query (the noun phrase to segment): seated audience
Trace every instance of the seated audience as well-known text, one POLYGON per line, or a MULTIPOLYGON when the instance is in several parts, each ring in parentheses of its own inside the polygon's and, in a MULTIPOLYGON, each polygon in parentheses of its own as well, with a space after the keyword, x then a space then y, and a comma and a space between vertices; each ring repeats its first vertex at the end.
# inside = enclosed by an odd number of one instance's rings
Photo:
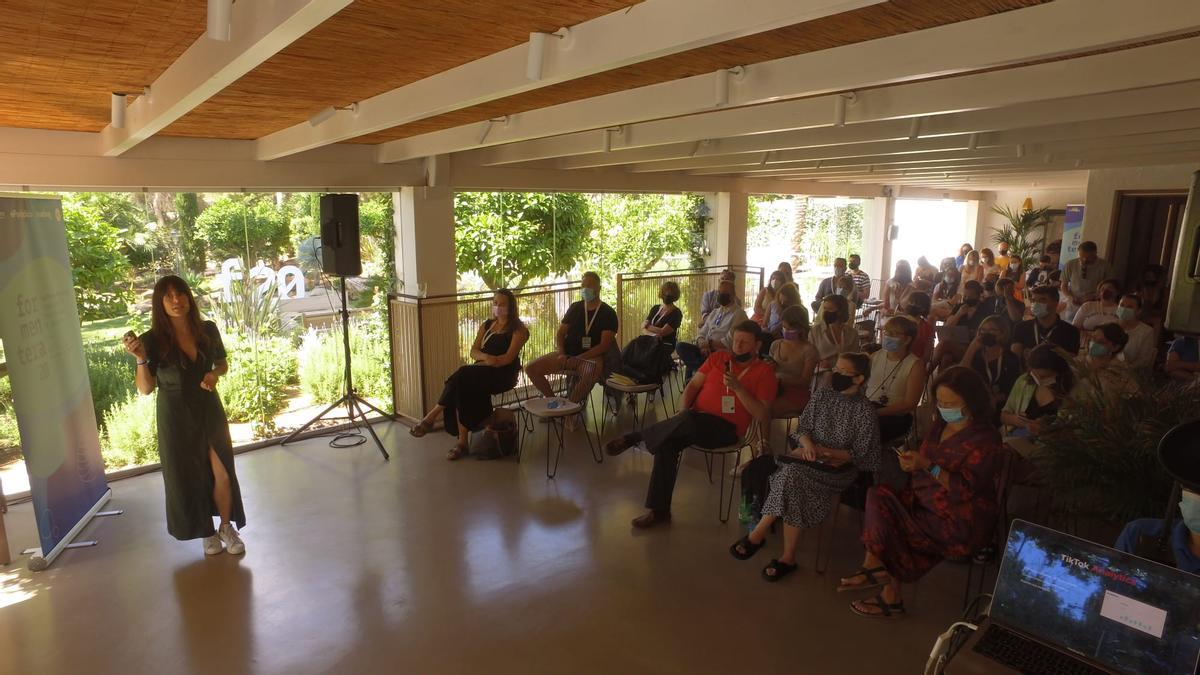
POLYGON ((961 277, 957 269, 944 272, 941 281, 933 288, 933 301, 947 301, 953 303, 958 302, 960 282, 961 277))
MULTIPOLYGON (((698 328, 703 327, 708 317, 718 306, 717 298, 720 292, 720 283, 727 281, 734 285, 735 279, 735 274, 732 270, 726 269, 720 273, 718 281, 718 287, 707 291, 701 296, 701 311, 700 320, 697 326, 698 328)), ((733 305, 741 309, 742 305, 741 300, 737 297, 736 292, 731 292, 733 305)), ((731 287, 736 289, 736 284, 731 287)))
POLYGON ((1009 244, 1006 242, 998 242, 995 258, 995 264, 1007 273, 1011 260, 1009 256, 1009 244))
POLYGON ((1122 353, 1124 359, 1130 367, 1149 372, 1155 361, 1157 350, 1157 338, 1156 331, 1138 318, 1142 309, 1142 299, 1137 293, 1126 293, 1121 299, 1114 313, 1119 324, 1129 337, 1128 343, 1122 353))
POLYGON ((662 344, 674 348, 677 341, 677 332, 682 322, 682 311, 675 305, 680 296, 680 289, 677 283, 673 281, 666 281, 661 285, 659 294, 661 302, 650 309, 643 325, 643 334, 657 336, 662 344))
POLYGON ((771 304, 775 301, 778 290, 787 283, 786 276, 783 272, 776 270, 770 274, 769 283, 763 287, 755 301, 753 309, 754 313, 750 318, 765 327, 770 309, 771 304))
POLYGON ((1075 327, 1061 318, 1058 312, 1059 302, 1059 292, 1057 288, 1048 285, 1035 287, 1032 292, 1032 300, 1030 310, 1033 318, 1021 322, 1014 327, 1012 350, 1020 357, 1027 351, 1047 341, 1071 356, 1078 354, 1080 349, 1080 333, 1075 327))
POLYGON ((979 251, 979 261, 984 277, 994 274, 997 279, 1001 276, 1004 270, 995 262, 995 255, 991 249, 984 248, 979 251))
POLYGON ((974 281, 982 283, 985 275, 983 266, 981 265, 979 252, 972 250, 967 253, 964 264, 960 268, 960 278, 964 281, 974 281))
POLYGON ((1098 299, 1085 302, 1081 305, 1076 313, 1072 323, 1076 328, 1085 331, 1089 331, 1104 323, 1119 322, 1116 312, 1119 303, 1120 293, 1120 282, 1115 279, 1106 279, 1100 283, 1097 289, 1098 299))
POLYGON ((847 298, 837 295, 830 295, 823 299, 820 311, 813 322, 811 333, 811 340, 818 353, 818 369, 826 372, 832 370, 839 354, 859 351, 861 347, 858 333, 851 320, 852 316, 847 298))
POLYGON ((824 297, 834 293, 837 282, 847 274, 847 263, 846 259, 838 257, 834 260, 833 271, 833 275, 822 280, 819 285, 815 299, 812 304, 813 310, 816 311, 824 297))
POLYGON ((418 438, 427 434, 440 417, 445 417, 445 432, 457 436, 457 444, 447 452, 446 458, 451 461, 459 459, 468 453, 470 431, 480 430, 494 414, 491 397, 515 387, 520 371, 519 354, 529 337, 529 332, 520 319, 516 298, 509 289, 501 289, 495 292, 492 303, 492 318, 485 321, 478 331, 470 353, 474 363, 460 367, 446 381, 438 402, 420 422, 409 431, 411 435, 418 438))
MULTIPOLYGON (((952 314, 945 322, 946 326, 959 326, 967 328, 972 339, 984 319, 994 314, 995 298, 984 299, 983 285, 976 281, 971 280, 963 284, 962 303, 952 309, 952 314)), ((941 368, 948 368, 961 360, 969 342, 959 342, 944 340, 939 343, 934 355, 934 363, 941 368)))
POLYGON ((1146 266, 1142 272, 1141 281, 1136 286, 1136 291, 1142 300, 1143 306, 1141 314, 1141 319, 1157 331, 1161 329, 1165 315, 1169 293, 1165 270, 1162 265, 1152 264, 1146 266))
POLYGON ((960 248, 960 254, 955 258, 956 268, 961 269, 966 262, 967 255, 973 250, 973 246, 969 243, 964 243, 960 248))
POLYGON ((942 559, 972 556, 990 542, 999 512, 997 484, 1003 450, 1000 437, 992 422, 990 401, 985 385, 971 369, 954 366, 940 375, 933 385, 939 414, 918 450, 900 454, 901 469, 911 474, 911 482, 899 492, 887 485, 874 485, 868 492, 861 540, 866 550, 858 572, 840 580, 838 591, 863 591, 879 589, 874 599, 853 602, 850 608, 858 614, 869 617, 896 618, 905 615, 900 583, 918 581, 942 559))
POLYGON ((1014 297, 1019 300, 1023 297, 1021 293, 1025 287, 1026 283, 1025 267, 1023 262, 1020 257, 1012 256, 1002 278, 1014 281, 1014 297))
POLYGON ((931 264, 925 256, 920 256, 917 261, 917 267, 914 273, 914 281, 924 281, 929 284, 929 291, 939 281, 939 270, 931 264))
POLYGON ((995 309, 996 315, 1005 318, 1011 326, 1024 320, 1025 308, 1024 302, 1018 299, 1014 281, 1010 278, 1001 278, 996 285, 996 304, 995 309))
POLYGON ((1074 388, 1075 376, 1070 364, 1052 344, 1045 343, 1030 350, 1027 355, 1028 371, 1016 380, 1001 413, 1001 422, 1011 428, 1011 435, 1026 437, 1036 436, 1041 433, 1046 420, 1056 415, 1062 403, 1074 388))
MULTIPOLYGON (((851 276, 847 274, 837 280, 834 286, 833 294, 845 297, 849 300, 853 310, 855 310, 863 304, 863 300, 860 296, 854 280, 851 276)), ((819 303, 813 303, 818 305, 814 311, 819 311, 819 303)))
POLYGON ((831 388, 818 388, 800 417, 797 431, 789 439, 793 450, 778 459, 779 467, 769 478, 769 488, 762 510, 763 516, 752 532, 731 546, 730 553, 738 559, 748 559, 761 549, 772 526, 778 519, 783 518, 783 552, 762 570, 763 580, 774 582, 796 570, 795 556, 801 529, 818 525, 827 518, 835 497, 854 482, 860 472, 875 471, 880 462, 879 428, 872 418, 872 405, 863 394, 863 388, 871 373, 870 358, 863 353, 845 353, 838 357, 832 377, 831 388))
POLYGON ((871 280, 869 275, 864 271, 860 269, 861 265, 861 257, 857 254, 848 255, 849 275, 853 278, 857 294, 857 304, 862 305, 860 304, 869 298, 871 291, 871 280))
MULTIPOLYGON (((1178 504, 1181 518, 1171 526, 1168 544, 1169 555, 1173 556, 1175 567, 1188 573, 1200 575, 1200 453, 1195 452, 1195 445, 1171 444, 1160 447, 1159 460, 1169 475, 1179 483, 1181 490, 1181 498, 1178 504)), ((1114 546, 1118 550, 1139 555, 1146 555, 1139 547, 1139 539, 1143 537, 1152 539, 1162 537, 1165 523, 1162 518, 1145 518, 1132 521, 1125 525, 1114 546)))
POLYGON ((917 335, 917 323, 904 316, 897 316, 888 320, 883 331, 882 349, 871 356, 870 374, 864 392, 868 399, 875 405, 880 427, 880 438, 887 444, 904 436, 912 425, 912 414, 919 402, 926 382, 927 371, 923 362, 910 352, 917 335))
POLYGON ((1060 290, 1067 301, 1066 314, 1068 320, 1074 321, 1075 314, 1084 303, 1098 299, 1099 284, 1112 276, 1112 267, 1109 262, 1098 257, 1098 247, 1093 241, 1083 241, 1077 249, 1078 257, 1066 263, 1060 276, 1060 290))
POLYGON ((1057 288, 1058 284, 1058 279, 1054 276, 1059 272, 1051 256, 1047 254, 1040 256, 1038 265, 1030 270, 1027 275, 1025 281, 1026 287, 1032 290, 1039 287, 1049 285, 1057 288))
POLYGON ((808 403, 812 386, 812 380, 818 358, 817 350, 809 340, 810 328, 807 313, 800 305, 794 305, 783 311, 782 318, 782 337, 770 344, 768 363, 773 364, 779 383, 778 394, 771 408, 771 418, 791 417, 800 413, 808 403))
POLYGON ((734 303, 734 283, 730 280, 720 281, 716 301, 716 308, 698 332, 695 343, 679 342, 676 347, 676 351, 684 365, 686 378, 690 379, 698 368, 705 362, 712 353, 719 351, 726 351, 731 348, 732 332, 734 327, 747 320, 744 311, 734 303))
POLYGON ((911 351, 918 358, 927 363, 932 356, 935 333, 934 321, 929 316, 931 309, 931 299, 928 293, 918 291, 911 294, 907 305, 904 309, 904 314, 918 325, 918 332, 911 351))
POLYGON ((1183 335, 1176 338, 1169 347, 1164 368, 1168 376, 1175 380, 1186 382, 1194 382, 1200 379, 1200 340, 1194 335, 1183 335))
POLYGON ((785 274, 788 283, 794 283, 794 275, 792 266, 788 261, 783 261, 778 265, 777 269, 785 274))
POLYGON ((1118 358, 1128 342, 1128 334, 1116 323, 1105 323, 1089 332, 1089 339, 1086 354, 1080 358, 1083 368, 1080 385, 1080 394, 1102 395, 1111 405, 1116 405, 1122 397, 1132 394, 1136 389, 1129 367, 1118 358))
POLYGON ((680 454, 687 446, 695 445, 705 448, 717 448, 733 444, 745 435, 752 419, 765 426, 770 422, 769 412, 779 386, 773 368, 757 358, 761 345, 761 326, 744 318, 734 329, 731 350, 713 352, 684 389, 681 400, 682 411, 677 415, 645 429, 615 438, 606 445, 606 453, 615 457, 639 442, 655 457, 645 504, 649 511, 631 522, 633 527, 643 529, 670 522, 672 495, 677 476, 680 454))
POLYGON ((555 396, 546 376, 555 373, 574 373, 577 381, 566 397, 575 402, 582 402, 605 373, 605 360, 610 350, 614 348, 618 323, 617 315, 610 305, 600 300, 600 276, 594 272, 584 272, 582 279, 582 299, 570 305, 556 333, 556 351, 540 357, 527 365, 526 372, 530 381, 544 397, 555 396))
POLYGON ((894 275, 885 285, 883 301, 883 313, 888 316, 898 313, 904 306, 909 294, 914 291, 912 270, 907 260, 900 260, 896 265, 894 275))
POLYGON ((789 282, 782 286, 776 296, 775 300, 770 306, 767 319, 764 340, 768 342, 781 336, 782 327, 782 313, 788 308, 794 306, 801 306, 801 310, 807 315, 807 311, 801 305, 802 301, 797 285, 789 282))
POLYGON ((998 415, 1022 371, 1021 360, 1010 350, 1010 333, 1007 321, 999 316, 992 316, 984 320, 981 324, 975 338, 968 347, 960 364, 970 368, 983 378, 993 402, 993 410, 998 415))

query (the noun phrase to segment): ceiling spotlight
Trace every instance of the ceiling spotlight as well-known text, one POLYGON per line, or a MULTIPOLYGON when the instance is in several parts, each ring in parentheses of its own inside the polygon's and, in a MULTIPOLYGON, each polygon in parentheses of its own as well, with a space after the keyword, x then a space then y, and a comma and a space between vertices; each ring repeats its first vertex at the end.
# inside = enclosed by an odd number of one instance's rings
POLYGON ((126 114, 126 94, 113 92, 111 95, 111 127, 122 130, 125 126, 126 114))
POLYGON ((208 0, 207 11, 207 37, 216 41, 229 42, 231 35, 232 0, 208 0))
POLYGON ((321 110, 309 118, 310 125, 315 127, 334 117, 338 111, 350 111, 356 115, 360 107, 358 103, 353 103, 347 106, 337 106, 339 107, 330 106, 321 110))

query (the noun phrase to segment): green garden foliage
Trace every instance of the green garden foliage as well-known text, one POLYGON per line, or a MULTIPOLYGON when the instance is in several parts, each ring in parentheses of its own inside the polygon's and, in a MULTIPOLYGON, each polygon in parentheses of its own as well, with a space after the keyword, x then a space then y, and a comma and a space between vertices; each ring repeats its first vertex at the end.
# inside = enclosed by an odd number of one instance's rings
POLYGON ((286 215, 278 209, 268 195, 222 196, 205 209, 196 219, 196 238, 206 243, 209 258, 223 260, 232 257, 271 260, 276 260, 290 248, 289 221, 286 215))
POLYGON ((206 254, 204 241, 196 235, 196 222, 200 212, 200 203, 197 193, 177 193, 174 199, 174 205, 176 210, 180 252, 185 268, 195 273, 204 272, 206 261, 206 254))
POLYGON ((123 250, 123 231, 120 226, 128 219, 128 214, 116 207, 120 203, 105 199, 95 199, 88 193, 66 196, 63 201, 63 212, 74 283, 80 315, 83 320, 110 318, 124 313, 133 296, 130 283, 132 268, 123 250))
POLYGON ((232 335, 224 338, 229 364, 229 372, 220 379, 217 386, 229 421, 235 423, 256 422, 256 436, 274 435, 274 418, 287 408, 289 396, 288 387, 298 382, 298 364, 296 351, 290 339, 279 337, 259 337, 255 339, 232 335))
POLYGON ((159 462, 156 420, 156 394, 144 396, 134 392, 109 410, 103 417, 103 430, 101 438, 101 452, 105 467, 110 470, 159 462))
POLYGON ((133 359, 121 346, 113 344, 87 344, 84 349, 96 421, 101 424, 107 412, 136 392, 135 377, 135 367, 133 359))
MULTIPOLYGON (((390 345, 384 318, 373 312, 365 317, 351 318, 352 373, 355 386, 361 396, 384 404, 379 407, 388 412, 392 407, 392 390, 390 376, 390 345)), ((305 335, 301 349, 299 374, 302 391, 314 403, 330 405, 344 394, 344 363, 342 330, 336 328, 322 332, 311 330, 305 335)))
POLYGON ((995 231, 992 238, 994 244, 1006 243, 1009 247, 1009 256, 1021 259, 1026 267, 1035 265, 1043 250, 1046 230, 1050 222, 1049 208, 1014 210, 1007 206, 993 206, 992 211, 1008 220, 1002 229, 995 231))
POLYGON ((691 195, 632 194, 628 195, 589 195, 592 226, 592 235, 586 239, 578 261, 582 268, 594 270, 607 282, 623 272, 651 270, 666 256, 689 253, 693 245, 693 225, 696 219, 695 197, 691 195))

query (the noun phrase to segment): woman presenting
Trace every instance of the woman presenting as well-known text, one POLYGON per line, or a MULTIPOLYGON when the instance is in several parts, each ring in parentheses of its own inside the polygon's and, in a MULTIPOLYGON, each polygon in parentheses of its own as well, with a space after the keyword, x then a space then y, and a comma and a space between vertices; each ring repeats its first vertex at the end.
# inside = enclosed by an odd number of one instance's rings
POLYGON ((214 555, 226 550, 233 555, 244 553, 245 547, 233 522, 244 528, 245 516, 233 460, 232 445, 225 413, 216 388, 217 380, 229 370, 219 331, 212 321, 202 321, 188 283, 175 275, 159 279, 153 291, 151 329, 139 337, 130 332, 123 339, 124 348, 137 359, 136 384, 140 394, 147 395, 157 390, 157 437, 165 487, 168 533, 180 540, 203 538, 204 554, 214 555), (219 529, 213 530, 213 515, 221 517, 219 529))

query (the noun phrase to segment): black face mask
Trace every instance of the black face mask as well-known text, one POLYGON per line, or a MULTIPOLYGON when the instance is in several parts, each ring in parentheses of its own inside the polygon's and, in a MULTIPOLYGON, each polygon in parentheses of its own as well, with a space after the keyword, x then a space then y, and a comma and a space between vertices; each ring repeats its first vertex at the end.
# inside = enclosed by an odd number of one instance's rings
POLYGON ((981 333, 980 338, 981 344, 986 347, 994 347, 997 343, 997 338, 994 334, 990 333, 981 333))
POLYGON ((744 363, 752 359, 754 355, 752 351, 740 354, 734 354, 732 358, 736 361, 740 363, 744 363))
POLYGON ((994 292, 996 287, 995 282, 985 282, 983 285, 985 291, 990 292, 994 292))
POLYGON ((717 300, 720 305, 728 305, 732 300, 731 294, 727 293, 719 293, 717 296, 717 300))
POLYGON ((824 322, 828 325, 831 325, 837 323, 838 317, 838 312, 827 312, 829 311, 823 313, 822 317, 824 322))
POLYGON ((852 270, 858 270, 860 265, 858 264, 860 263, 850 262, 848 267, 852 270))
POLYGON ((974 307, 978 305, 980 301, 979 298, 970 297, 972 298, 964 298, 963 302, 966 306, 970 307, 974 307))
POLYGON ((852 376, 837 372, 833 372, 831 379, 831 389, 837 392, 841 392, 846 390, 854 385, 854 376, 852 376))

